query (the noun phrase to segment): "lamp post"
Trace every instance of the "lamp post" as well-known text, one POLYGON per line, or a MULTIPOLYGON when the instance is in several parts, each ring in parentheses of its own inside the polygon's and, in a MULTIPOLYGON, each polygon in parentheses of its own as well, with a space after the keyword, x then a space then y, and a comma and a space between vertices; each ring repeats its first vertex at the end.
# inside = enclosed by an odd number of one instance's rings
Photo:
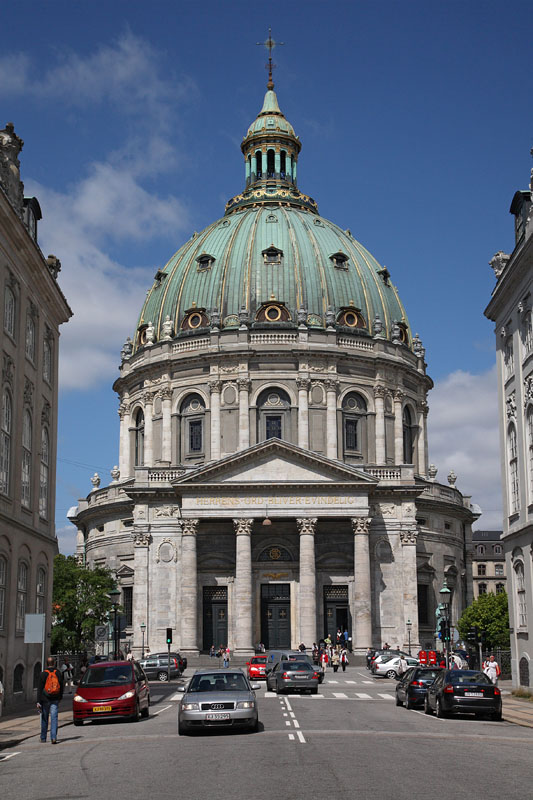
POLYGON ((451 591, 448 587, 446 577, 444 577, 443 587, 440 589, 441 603, 444 614, 445 625, 444 632, 445 639, 444 644, 445 650, 446 668, 449 669, 450 659, 450 635, 451 611, 450 607, 451 591))
POLYGON ((142 635, 142 659, 144 659, 145 652, 144 649, 145 634, 146 628, 147 627, 145 623, 141 623, 143 624, 140 624, 140 628, 142 635))
POLYGON ((118 659, 118 636, 117 617, 117 613, 119 605, 120 591, 116 588, 109 592, 109 596, 112 602, 113 609, 114 613, 113 634, 114 650, 113 659, 116 660, 118 659))
POLYGON ((412 655, 411 650, 411 633, 412 623, 410 619, 408 619, 406 623, 407 630, 408 634, 408 651, 410 657, 412 655))

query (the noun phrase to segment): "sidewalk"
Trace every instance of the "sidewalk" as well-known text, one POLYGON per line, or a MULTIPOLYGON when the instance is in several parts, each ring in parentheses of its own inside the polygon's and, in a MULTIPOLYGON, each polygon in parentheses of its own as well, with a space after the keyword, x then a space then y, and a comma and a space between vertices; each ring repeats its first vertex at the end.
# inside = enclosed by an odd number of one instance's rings
MULTIPOLYGON (((21 742, 34 736, 40 736, 40 718, 35 701, 21 705, 0 717, 0 750, 16 746, 21 742)), ((58 723, 58 729, 72 723, 72 694, 68 694, 63 697, 59 706, 58 723)))

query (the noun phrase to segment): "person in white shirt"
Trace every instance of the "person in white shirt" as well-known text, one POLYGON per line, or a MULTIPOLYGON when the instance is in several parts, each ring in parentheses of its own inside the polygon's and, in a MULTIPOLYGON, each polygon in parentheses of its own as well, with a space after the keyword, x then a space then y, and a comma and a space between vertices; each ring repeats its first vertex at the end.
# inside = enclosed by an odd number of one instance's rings
POLYGON ((494 685, 496 685, 501 672, 500 668, 498 664, 493 655, 491 655, 489 659, 485 664, 483 671, 489 678, 494 685))
POLYGON ((64 689, 69 688, 69 693, 72 693, 73 689, 73 673, 74 669, 72 664, 65 658, 61 667, 61 671, 63 675, 64 683, 64 689))

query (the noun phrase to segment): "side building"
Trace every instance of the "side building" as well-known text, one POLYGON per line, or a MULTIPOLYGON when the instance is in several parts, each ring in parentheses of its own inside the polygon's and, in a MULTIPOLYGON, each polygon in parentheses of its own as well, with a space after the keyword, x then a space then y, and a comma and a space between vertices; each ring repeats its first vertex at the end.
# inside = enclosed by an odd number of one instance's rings
POLYGON ((50 631, 53 559, 57 551, 54 520, 55 512, 55 466, 56 460, 59 326, 70 318, 72 313, 57 283, 60 261, 54 256, 44 257, 37 243, 37 225, 42 213, 36 198, 24 198, 23 184, 20 180, 18 156, 23 145, 10 122, 0 133, 0 281, 3 317, 0 332, 2 379, 0 403, 0 677, 5 689, 4 708, 31 699, 41 667, 41 645, 24 643, 25 616, 29 613, 46 613, 47 635, 50 631))
POLYGON ((472 534, 473 555, 472 559, 473 595, 474 601, 482 595, 491 593, 496 594, 507 591, 506 563, 503 553, 503 546, 500 540, 502 531, 494 530, 474 530, 472 534))
POLYGON ((533 269, 533 213, 531 199, 531 190, 515 192, 509 212, 515 216, 515 247, 510 255, 500 251, 490 261, 497 280, 490 302, 484 314, 495 323, 499 400, 501 463, 504 513, 502 542, 504 547, 509 585, 509 601, 513 682, 515 686, 530 686, 533 655, 532 623, 533 619, 533 337, 532 314, 533 269))

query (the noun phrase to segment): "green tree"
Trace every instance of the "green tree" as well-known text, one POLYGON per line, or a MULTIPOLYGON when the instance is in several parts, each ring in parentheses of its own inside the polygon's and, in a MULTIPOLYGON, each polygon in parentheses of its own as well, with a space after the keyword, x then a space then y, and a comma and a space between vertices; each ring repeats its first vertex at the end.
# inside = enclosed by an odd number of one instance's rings
POLYGON ((476 627, 479 634, 484 631, 486 635, 486 646, 491 649, 497 647, 510 648, 510 639, 508 605, 508 598, 506 592, 496 594, 490 593, 481 596, 465 609, 456 626, 462 639, 466 641, 470 627, 476 627))
POLYGON ((117 585, 111 572, 106 568, 91 569, 79 564, 74 556, 65 556, 59 553, 54 560, 53 603, 53 620, 51 638, 52 653, 63 650, 70 651, 83 649, 85 645, 93 640, 95 625, 104 623, 112 606, 108 593, 117 585))

